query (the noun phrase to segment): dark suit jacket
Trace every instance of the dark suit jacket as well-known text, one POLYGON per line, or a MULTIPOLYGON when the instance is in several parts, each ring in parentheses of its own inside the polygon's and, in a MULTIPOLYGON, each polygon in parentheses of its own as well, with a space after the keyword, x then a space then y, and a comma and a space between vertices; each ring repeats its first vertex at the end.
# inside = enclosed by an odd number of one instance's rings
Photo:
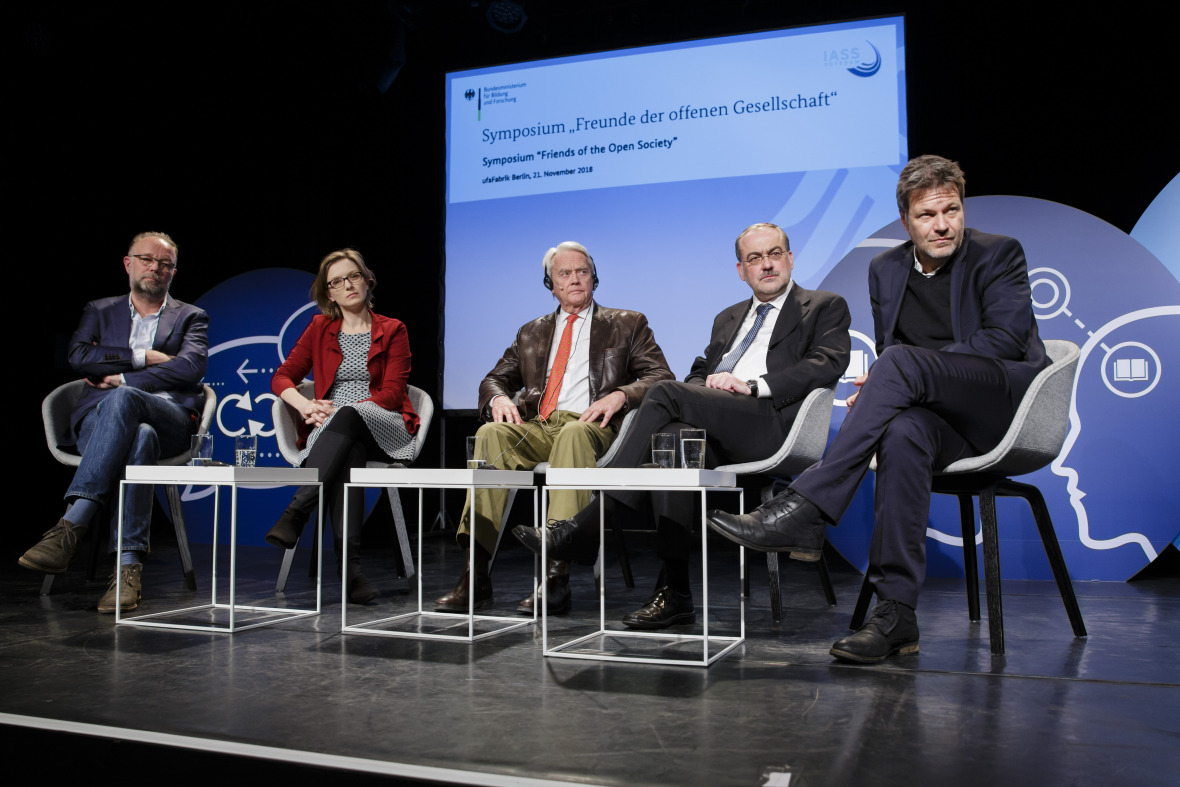
MULTIPOLYGON (((638 406, 648 388, 657 381, 675 379, 642 313, 608 308, 595 304, 590 337, 590 402, 617 390, 624 392, 627 401, 623 412, 638 406)), ((517 407, 525 419, 535 416, 545 387, 549 355, 556 327, 556 311, 522 326, 512 344, 481 383, 479 390, 479 410, 485 420, 490 418, 489 402, 497 395, 513 396, 523 388, 517 407)))
MULTIPOLYGON (((407 331, 402 321, 372 313, 371 343, 367 361, 370 395, 369 399, 384 409, 401 413, 408 433, 415 434, 419 427, 419 419, 413 408, 407 389, 411 356, 407 331)), ((343 356, 339 344, 340 320, 332 320, 323 315, 315 315, 284 362, 272 377, 271 388, 276 395, 289 388, 296 387, 311 372, 314 377, 314 397, 320 399, 327 398, 343 356)), ((310 429, 306 424, 300 424, 299 448, 303 447, 310 429)))
MULTIPOLYGON (((131 318, 128 294, 89 302, 85 307, 79 324, 71 339, 68 360, 75 372, 95 382, 109 374, 123 374, 126 385, 151 393, 168 392, 176 403, 198 415, 203 407, 204 393, 200 383, 206 371, 208 316, 203 310, 169 297, 160 316, 153 349, 173 356, 171 361, 138 369, 133 369, 133 352, 130 348, 131 318)), ((70 433, 61 437, 63 446, 74 445, 80 421, 111 392, 87 386, 72 415, 70 433)))
MULTIPOLYGON (((1013 238, 966 229, 963 243, 953 261, 951 272, 951 314, 954 342, 939 349, 999 359, 1008 372, 1013 408, 1017 407, 1034 377, 1050 364, 1039 336, 1032 306, 1026 259, 1021 245, 1013 238)), ((897 342, 894 334, 914 256, 912 242, 907 242, 875 257, 870 265, 869 282, 877 352, 897 342)))
MULTIPOLYGON (((841 296, 823 290, 808 290, 795 283, 784 302, 769 342, 765 379, 771 390, 773 403, 781 418, 793 420, 801 402, 812 390, 834 384, 846 370, 850 355, 850 313, 846 302, 841 296)), ((737 334, 747 313, 753 307, 751 298, 723 310, 715 319, 709 344, 703 356, 696 358, 685 381, 703 385, 706 377, 714 371, 729 348, 742 339, 737 334)))

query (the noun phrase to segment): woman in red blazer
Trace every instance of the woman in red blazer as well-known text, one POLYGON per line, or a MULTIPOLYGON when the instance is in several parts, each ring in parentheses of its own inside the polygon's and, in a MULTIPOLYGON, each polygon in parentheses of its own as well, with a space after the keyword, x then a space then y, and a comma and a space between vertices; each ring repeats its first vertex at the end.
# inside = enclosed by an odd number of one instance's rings
MULTIPOLYGON (((345 248, 323 258, 311 294, 323 313, 315 316, 272 379, 272 390, 299 413, 303 422, 299 441, 301 466, 320 468, 324 489, 324 503, 334 532, 338 569, 342 569, 343 486, 352 467, 363 467, 369 458, 384 461, 412 458, 412 441, 420 423, 407 393, 411 354, 405 325, 370 311, 376 279, 358 252, 345 248), (310 371, 314 381, 314 398, 308 400, 296 388, 310 371)), ((373 600, 379 592, 359 571, 360 524, 363 516, 363 492, 352 489, 348 502, 349 520, 357 525, 351 529, 346 580, 350 602, 363 604, 373 600)), ((296 543, 317 502, 315 487, 302 487, 266 537, 267 542, 288 550, 296 543)))

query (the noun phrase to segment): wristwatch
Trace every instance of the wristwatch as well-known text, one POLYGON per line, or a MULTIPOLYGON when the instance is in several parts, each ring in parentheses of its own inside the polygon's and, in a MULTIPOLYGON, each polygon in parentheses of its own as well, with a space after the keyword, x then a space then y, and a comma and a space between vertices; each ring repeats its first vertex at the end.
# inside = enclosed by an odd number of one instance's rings
POLYGON ((755 398, 757 398, 759 394, 759 384, 758 379, 751 379, 746 381, 747 386, 751 389, 750 395, 755 398))

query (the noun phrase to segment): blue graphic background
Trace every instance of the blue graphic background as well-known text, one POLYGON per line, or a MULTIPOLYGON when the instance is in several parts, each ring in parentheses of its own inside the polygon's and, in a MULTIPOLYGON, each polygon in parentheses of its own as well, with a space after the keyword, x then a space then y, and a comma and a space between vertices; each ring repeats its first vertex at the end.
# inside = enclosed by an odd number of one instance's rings
MULTIPOLYGON (((1180 500, 1164 493, 1175 481, 1165 458, 1180 440, 1180 420, 1171 404, 1179 395, 1175 374, 1180 368, 1180 283, 1154 255, 1120 230, 1088 214, 1057 203, 1022 197, 979 197, 966 200, 968 226, 1018 238, 1026 251, 1040 333, 1044 339, 1067 339, 1085 348, 1076 383, 1076 413, 1072 443, 1057 469, 1047 468, 1023 478, 1039 487, 1046 498, 1071 574, 1078 579, 1123 580, 1138 571, 1175 536, 1180 516, 1180 500), (1115 381, 1114 361, 1144 359, 1151 375, 1163 372, 1153 390, 1135 398, 1117 395, 1103 380, 1104 367, 1112 387, 1125 393, 1145 388, 1147 382, 1115 381), (1068 494, 1066 474, 1075 471, 1082 496, 1068 494), (1122 545, 1095 544, 1124 536, 1122 545), (1155 355, 1134 344, 1114 349, 1126 341, 1149 347, 1155 355)), ((847 255, 823 281, 822 287, 845 295, 853 312, 854 348, 872 355, 873 331, 867 288, 867 266, 873 255, 907 238, 899 220, 878 231, 847 255)), ((1050 578, 1047 562, 1026 504, 1016 500, 1000 500, 999 505, 1002 568, 1005 578, 1050 578)), ((957 505, 950 496, 936 496, 931 511, 927 545, 930 576, 962 576, 957 505)), ((870 473, 840 526, 828 532, 832 543, 855 564, 865 568, 872 524, 870 473)), ((854 389, 849 380, 838 387, 837 398, 842 400, 854 389)), ((844 408, 835 408, 832 434, 843 421, 844 408)))

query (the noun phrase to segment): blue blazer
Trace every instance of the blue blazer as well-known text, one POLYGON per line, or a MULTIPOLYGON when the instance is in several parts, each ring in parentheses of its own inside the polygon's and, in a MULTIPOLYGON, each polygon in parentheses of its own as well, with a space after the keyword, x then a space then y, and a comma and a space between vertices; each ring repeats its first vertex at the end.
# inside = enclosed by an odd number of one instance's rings
MULTIPOLYGON (((1034 377, 1050 363, 1039 335, 1033 311, 1026 259, 1021 245, 1013 238, 966 229, 964 241, 953 261, 951 272, 951 317, 954 341, 939 350, 984 356, 999 360, 1008 372, 1013 409, 1017 407, 1034 377)), ((869 285, 877 353, 898 342, 894 334, 914 256, 912 242, 907 242, 875 257, 870 264, 869 285)))
MULTIPOLYGON (((204 392, 200 383, 206 371, 208 318, 204 310, 168 297, 160 317, 153 348, 174 357, 171 361, 137 370, 133 368, 133 352, 128 345, 131 329, 129 294, 89 302, 86 306, 79 324, 71 339, 68 356, 71 367, 80 375, 94 381, 111 374, 123 374, 127 385, 152 393, 168 392, 176 403, 197 414, 203 409, 204 392)), ((60 437, 62 447, 75 444, 78 427, 82 420, 110 391, 87 386, 72 414, 69 433, 60 437)))

